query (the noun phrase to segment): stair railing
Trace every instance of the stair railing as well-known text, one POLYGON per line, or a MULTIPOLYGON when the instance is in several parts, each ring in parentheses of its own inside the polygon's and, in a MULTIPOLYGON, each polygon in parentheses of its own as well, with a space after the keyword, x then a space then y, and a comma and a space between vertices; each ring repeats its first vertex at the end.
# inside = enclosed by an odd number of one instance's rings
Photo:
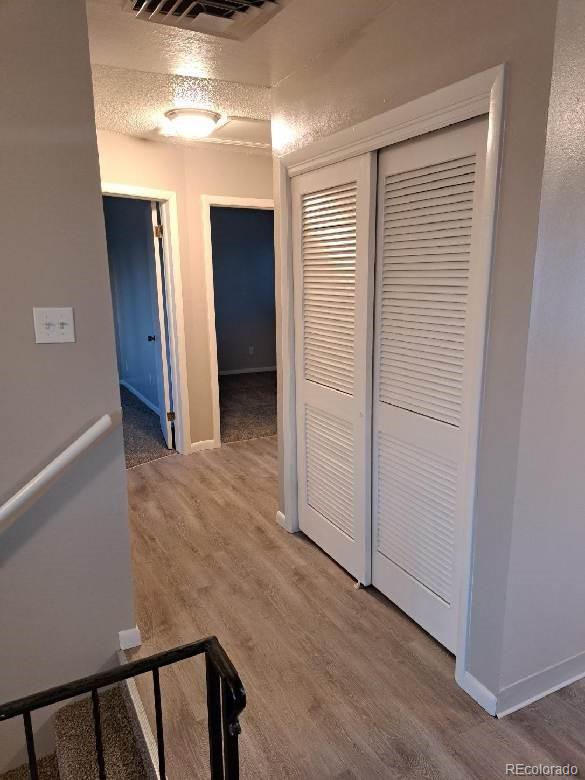
POLYGON ((161 668, 203 654, 205 655, 210 766, 210 780, 239 780, 239 756, 238 739, 240 732, 239 717, 246 705, 246 694, 238 673, 216 637, 211 636, 205 639, 127 663, 113 669, 73 681, 5 704, 0 707, 0 722, 21 716, 23 720, 31 780, 39 780, 31 717, 33 711, 86 694, 91 694, 94 726, 97 765, 100 780, 107 780, 101 727, 99 690, 145 673, 151 673, 153 678, 156 730, 158 753, 158 769, 160 780, 166 780, 166 768, 162 704, 159 674, 161 668))
POLYGON ((107 433, 117 427, 121 421, 121 412, 110 414, 105 414, 94 423, 58 455, 0 507, 0 534, 11 526, 21 514, 33 504, 61 475, 74 461, 107 433))

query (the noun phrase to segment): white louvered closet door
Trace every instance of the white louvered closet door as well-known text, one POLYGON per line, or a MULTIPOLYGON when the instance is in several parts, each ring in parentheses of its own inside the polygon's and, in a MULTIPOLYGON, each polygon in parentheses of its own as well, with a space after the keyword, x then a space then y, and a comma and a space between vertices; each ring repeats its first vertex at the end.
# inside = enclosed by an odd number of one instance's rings
POLYGON ((375 157, 368 154, 298 176, 292 182, 293 212, 293 257, 294 275, 299 521, 300 528, 359 581, 367 585, 371 576, 371 356, 373 314, 373 273, 375 218, 375 157))
POLYGON ((482 118, 384 150, 379 156, 373 420, 373 584, 452 652, 456 643, 462 546, 473 500, 475 446, 482 370, 489 264, 483 254, 481 200, 488 121, 482 118))

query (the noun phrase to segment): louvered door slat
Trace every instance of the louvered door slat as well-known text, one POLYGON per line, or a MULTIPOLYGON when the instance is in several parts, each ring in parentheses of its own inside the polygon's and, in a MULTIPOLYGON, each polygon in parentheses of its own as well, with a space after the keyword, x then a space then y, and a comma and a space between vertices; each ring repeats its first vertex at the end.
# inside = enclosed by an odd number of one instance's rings
POLYGON ((479 392, 479 380, 473 386, 470 379, 470 303, 481 279, 476 267, 477 219, 486 135, 485 123, 481 122, 427 136, 389 150, 380 155, 378 188, 377 285, 374 398, 373 497, 374 550, 373 583, 450 649, 454 649, 457 619, 458 534, 462 533, 466 439, 470 410, 474 408, 472 392, 479 392))

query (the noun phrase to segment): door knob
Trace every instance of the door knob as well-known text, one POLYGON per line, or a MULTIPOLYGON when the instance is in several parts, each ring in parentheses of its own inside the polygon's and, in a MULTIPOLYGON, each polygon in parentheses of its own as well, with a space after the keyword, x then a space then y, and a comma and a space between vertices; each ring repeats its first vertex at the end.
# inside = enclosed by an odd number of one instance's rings
POLYGON ((153 335, 150 335, 147 337, 149 342, 155 341, 156 339, 157 338, 153 335))

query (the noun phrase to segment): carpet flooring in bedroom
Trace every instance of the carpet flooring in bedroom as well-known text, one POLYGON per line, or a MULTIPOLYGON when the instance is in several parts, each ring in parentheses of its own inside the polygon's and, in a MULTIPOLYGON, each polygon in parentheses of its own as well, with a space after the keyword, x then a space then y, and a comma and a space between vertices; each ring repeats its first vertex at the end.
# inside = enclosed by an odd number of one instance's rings
POLYGON ((272 436, 277 433, 276 403, 276 371, 254 373, 219 375, 220 395, 220 415, 221 441, 225 443, 272 436))
POLYGON ((132 393, 127 388, 120 386, 121 403, 122 407, 124 447, 127 469, 173 454, 175 452, 167 448, 161 432, 159 417, 132 393))

